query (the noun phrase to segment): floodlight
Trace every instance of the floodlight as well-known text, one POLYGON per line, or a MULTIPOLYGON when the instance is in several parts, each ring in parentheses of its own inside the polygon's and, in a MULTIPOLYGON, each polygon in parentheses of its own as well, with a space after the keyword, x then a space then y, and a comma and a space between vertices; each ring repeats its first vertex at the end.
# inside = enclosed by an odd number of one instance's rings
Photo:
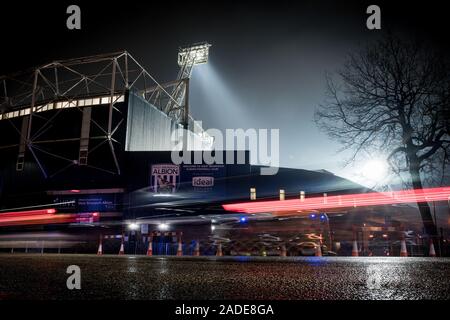
POLYGON ((169 225, 165 223, 162 223, 158 225, 158 229, 164 231, 169 229, 169 225))
POLYGON ((207 63, 208 59, 209 52, 209 48, 211 45, 206 42, 196 44, 186 47, 180 47, 178 55, 178 62, 179 66, 189 65, 195 65, 207 63))
POLYGON ((128 226, 129 229, 132 230, 137 230, 139 229, 139 225, 136 223, 130 223, 128 226))

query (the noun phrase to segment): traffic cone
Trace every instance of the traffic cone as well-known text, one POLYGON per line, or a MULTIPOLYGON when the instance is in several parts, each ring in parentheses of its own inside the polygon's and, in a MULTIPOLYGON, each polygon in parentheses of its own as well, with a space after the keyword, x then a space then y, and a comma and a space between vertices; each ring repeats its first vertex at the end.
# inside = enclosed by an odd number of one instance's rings
POLYGON ((286 250, 287 252, 286 247, 284 244, 281 246, 281 250, 280 255, 282 257, 286 257, 287 255, 287 254, 286 250))
POLYGON ((183 254, 182 248, 181 235, 178 239, 178 243, 177 254, 175 255, 179 256, 182 256, 183 254))
POLYGON ((103 254, 102 249, 102 236, 100 235, 99 241, 98 252, 97 250, 97 255, 101 255, 103 254))
POLYGON ((152 256, 152 251, 153 241, 153 237, 150 237, 149 242, 147 253, 147 256, 152 256))
POLYGON ((200 250, 199 241, 197 240, 195 244, 194 255, 195 256, 200 256, 200 250))
POLYGON ((122 241, 119 252, 119 255, 124 255, 124 245, 122 241))
POLYGON ((356 238, 353 242, 352 255, 352 256, 357 257, 359 256, 358 250, 358 246, 356 238))
POLYGON ((321 257, 322 256, 322 252, 320 244, 316 246, 315 252, 315 256, 321 257))
POLYGON ((401 247, 400 256, 403 257, 408 257, 408 255, 406 243, 404 235, 403 234, 401 241, 401 247))
POLYGON ((223 256, 222 250, 222 246, 220 242, 217 246, 216 256, 223 256))
POLYGON ((433 241, 434 240, 430 239, 430 243, 429 254, 430 257, 436 257, 436 254, 433 241))
POLYGON ((121 244, 119 252, 119 255, 124 255, 125 251, 124 253, 124 234, 122 234, 121 244))

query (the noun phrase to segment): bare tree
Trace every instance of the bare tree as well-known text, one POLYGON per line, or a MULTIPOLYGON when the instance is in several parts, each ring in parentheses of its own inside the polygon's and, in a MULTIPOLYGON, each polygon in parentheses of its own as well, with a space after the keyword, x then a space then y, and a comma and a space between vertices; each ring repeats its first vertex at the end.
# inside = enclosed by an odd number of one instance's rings
MULTIPOLYGON (((389 35, 356 53, 349 55, 344 67, 333 77, 327 74, 327 100, 316 111, 316 123, 332 138, 340 142, 344 149, 354 150, 352 161, 363 151, 369 154, 385 154, 392 170, 401 175, 407 174, 409 185, 420 192, 423 187, 431 183, 428 178, 436 178, 440 173, 440 185, 448 176, 447 166, 450 154, 449 118, 450 92, 450 76, 449 67, 444 55, 439 54, 422 43, 405 40, 393 35, 389 35)), ((426 233, 435 238, 437 231, 428 203, 417 203, 426 233)), ((433 184, 439 183, 434 179, 433 184)))

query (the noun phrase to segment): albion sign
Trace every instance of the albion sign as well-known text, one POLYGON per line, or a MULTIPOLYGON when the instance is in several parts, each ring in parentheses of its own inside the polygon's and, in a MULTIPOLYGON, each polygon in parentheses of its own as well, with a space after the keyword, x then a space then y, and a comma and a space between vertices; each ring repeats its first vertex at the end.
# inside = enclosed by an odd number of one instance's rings
POLYGON ((175 192, 177 187, 179 183, 180 175, 180 166, 172 164, 155 164, 157 165, 152 165, 151 170, 151 186, 154 192, 175 192))
POLYGON ((156 165, 152 166, 152 175, 179 175, 179 166, 175 165, 156 165))

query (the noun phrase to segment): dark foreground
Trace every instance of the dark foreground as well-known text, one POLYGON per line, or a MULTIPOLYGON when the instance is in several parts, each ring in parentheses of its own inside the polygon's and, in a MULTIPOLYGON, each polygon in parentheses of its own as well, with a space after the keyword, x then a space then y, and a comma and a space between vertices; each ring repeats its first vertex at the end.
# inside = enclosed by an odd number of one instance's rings
POLYGON ((54 300, 69 299, 137 299, 141 300, 156 299, 327 299, 450 299, 450 258, 370 258, 336 257, 264 258, 230 257, 216 258, 119 256, 6 254, 0 256, 0 299, 50 299, 54 300), (81 290, 68 290, 65 282, 69 276, 66 272, 68 265, 78 265, 81 270, 81 290))

